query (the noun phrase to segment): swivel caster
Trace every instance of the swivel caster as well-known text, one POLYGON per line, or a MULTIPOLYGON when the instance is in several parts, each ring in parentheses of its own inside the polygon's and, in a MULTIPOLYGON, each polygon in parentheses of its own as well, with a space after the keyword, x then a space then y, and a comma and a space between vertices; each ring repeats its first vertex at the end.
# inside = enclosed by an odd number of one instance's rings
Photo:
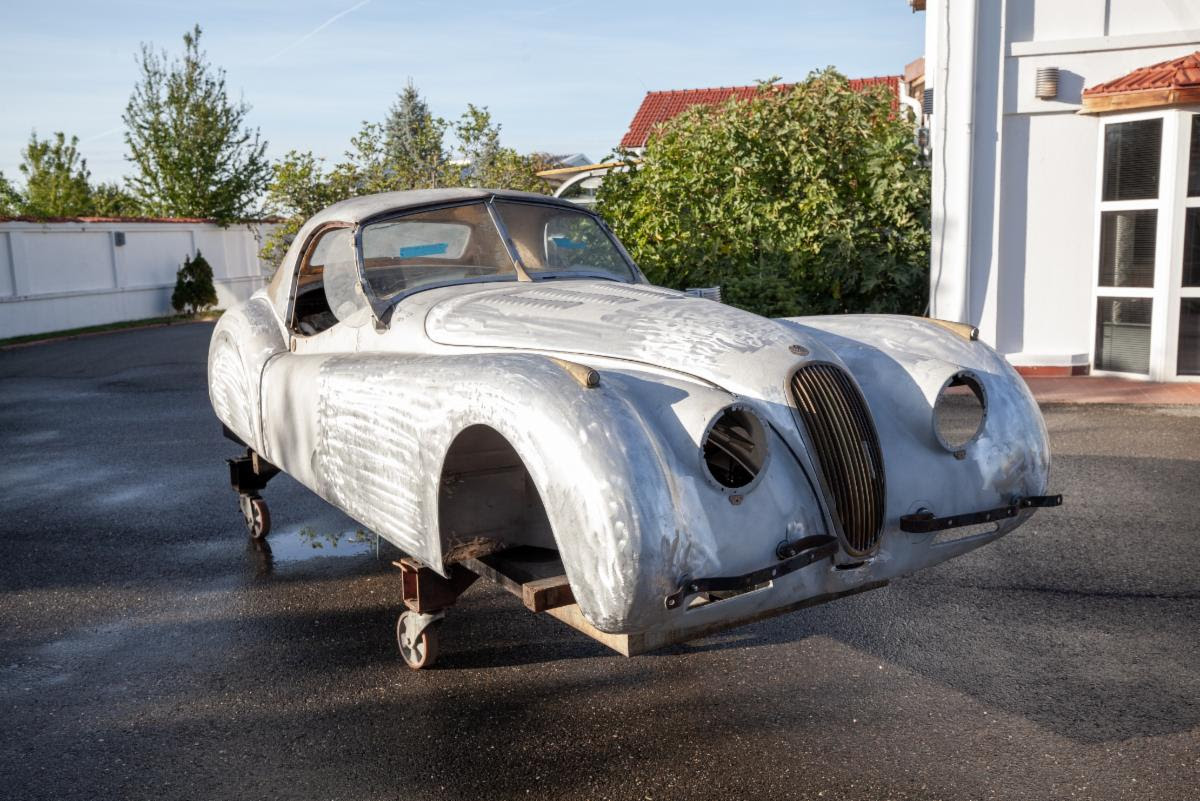
POLYGON ((436 661, 439 649, 438 628, 445 613, 424 614, 405 610, 398 618, 396 629, 397 643, 402 657, 408 666, 415 670, 431 667, 436 661))
POLYGON ((250 537, 255 540, 263 540, 269 532, 271 524, 269 511, 265 501, 256 493, 240 493, 239 498, 239 504, 250 537))

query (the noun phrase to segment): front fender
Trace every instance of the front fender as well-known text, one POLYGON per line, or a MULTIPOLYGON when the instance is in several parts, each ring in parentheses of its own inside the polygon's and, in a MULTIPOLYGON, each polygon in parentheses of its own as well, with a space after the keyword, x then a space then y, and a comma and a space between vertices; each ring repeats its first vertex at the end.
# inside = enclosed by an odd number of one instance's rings
POLYGON ((403 550, 444 572, 437 516, 441 470, 449 446, 462 431, 477 424, 491 427, 506 439, 521 458, 541 497, 581 612, 599 629, 615 631, 635 626, 638 612, 662 588, 652 578, 662 574, 660 541, 678 528, 671 487, 652 428, 614 384, 587 389, 550 358, 525 354, 438 356, 358 354, 333 356, 290 356, 273 362, 267 378, 316 389, 312 436, 277 438, 290 444, 276 461, 325 498, 403 550))
POLYGON ((269 358, 287 347, 278 319, 264 292, 260 290, 248 300, 223 314, 216 324, 210 343, 208 355, 208 378, 210 402, 218 419, 257 451, 262 452, 264 444, 260 406, 260 381, 263 368, 269 358))

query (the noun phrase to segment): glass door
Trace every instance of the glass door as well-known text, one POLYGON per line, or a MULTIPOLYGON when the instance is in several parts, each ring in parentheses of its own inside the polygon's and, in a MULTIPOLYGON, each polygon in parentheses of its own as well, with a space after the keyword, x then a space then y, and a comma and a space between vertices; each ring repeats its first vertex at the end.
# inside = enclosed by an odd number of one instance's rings
POLYGON ((1093 364, 1096 370, 1149 375, 1151 370, 1155 301, 1154 297, 1160 238, 1160 182, 1164 121, 1161 115, 1148 118, 1105 124, 1103 133, 1102 172, 1099 223, 1098 269, 1096 283, 1096 316, 1093 364))
POLYGON ((1186 124, 1190 129, 1187 133, 1187 178, 1183 214, 1183 237, 1181 267, 1177 297, 1178 309, 1177 336, 1175 340, 1175 372, 1177 376, 1200 376, 1200 114, 1186 114, 1186 124))

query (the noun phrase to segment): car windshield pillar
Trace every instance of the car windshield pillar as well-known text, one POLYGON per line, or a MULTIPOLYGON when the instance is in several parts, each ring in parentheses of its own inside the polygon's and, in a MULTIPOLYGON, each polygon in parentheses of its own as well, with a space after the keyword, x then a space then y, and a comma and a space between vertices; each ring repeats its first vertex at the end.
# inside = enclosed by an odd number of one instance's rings
POLYGON ((518 280, 524 282, 533 281, 503 221, 495 207, 495 196, 490 196, 487 201, 486 205, 490 218, 498 231, 518 274, 518 280))

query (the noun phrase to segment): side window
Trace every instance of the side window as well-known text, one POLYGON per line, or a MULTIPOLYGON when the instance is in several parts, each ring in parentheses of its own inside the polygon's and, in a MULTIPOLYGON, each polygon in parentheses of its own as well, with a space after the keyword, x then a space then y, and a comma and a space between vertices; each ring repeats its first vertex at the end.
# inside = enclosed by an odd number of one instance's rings
POLYGON ((354 309, 345 308, 345 283, 357 275, 352 244, 352 228, 342 227, 325 230, 311 243, 302 260, 297 277, 291 327, 296 334, 309 336, 328 329, 345 317, 337 312, 343 311, 347 317, 354 309), (341 301, 341 308, 336 311, 332 299, 341 301))

